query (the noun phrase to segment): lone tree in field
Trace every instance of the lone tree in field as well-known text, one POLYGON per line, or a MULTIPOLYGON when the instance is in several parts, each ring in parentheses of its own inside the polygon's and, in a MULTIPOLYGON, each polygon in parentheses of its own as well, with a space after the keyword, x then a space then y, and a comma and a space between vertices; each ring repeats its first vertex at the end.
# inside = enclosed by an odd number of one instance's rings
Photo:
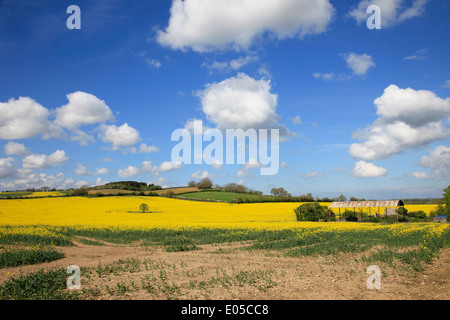
POLYGON ((140 210, 144 213, 149 210, 149 207, 146 203, 142 203, 139 208, 140 208, 140 210))

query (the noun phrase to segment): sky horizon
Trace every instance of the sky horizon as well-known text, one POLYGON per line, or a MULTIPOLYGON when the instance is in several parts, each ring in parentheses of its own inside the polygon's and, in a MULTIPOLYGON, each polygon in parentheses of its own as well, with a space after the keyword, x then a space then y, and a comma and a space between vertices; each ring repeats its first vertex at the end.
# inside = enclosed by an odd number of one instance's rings
POLYGON ((292 194, 334 198, 343 193, 347 198, 388 199, 440 197, 450 181, 450 21, 450 2, 433 0, 281 0, 237 1, 201 0, 141 1, 137 0, 63 1, 44 0, 39 2, 3 0, 0 4, 0 191, 44 187, 62 189, 120 181, 139 181, 169 187, 186 185, 190 181, 208 177, 216 184, 238 183, 267 194, 275 187, 282 187, 292 194), (171 151, 178 144, 170 139, 176 129, 192 129, 195 120, 202 121, 205 127, 216 129, 279 129, 279 171, 274 175, 260 175, 261 164, 182 164, 171 161, 171 151), (366 10, 371 4, 380 7, 381 29, 368 29, 367 21, 371 15, 366 10), (79 21, 74 11, 66 11, 71 4, 80 7, 79 21), (81 29, 68 27, 78 21, 81 29))

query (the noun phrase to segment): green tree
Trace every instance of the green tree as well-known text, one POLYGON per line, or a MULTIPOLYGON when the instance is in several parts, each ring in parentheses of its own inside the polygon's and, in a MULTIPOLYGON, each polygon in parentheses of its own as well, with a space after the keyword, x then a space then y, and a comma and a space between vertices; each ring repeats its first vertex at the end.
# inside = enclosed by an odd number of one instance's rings
POLYGON ((197 187, 197 182, 193 181, 189 181, 188 183, 188 187, 197 187))
POLYGON ((149 206, 145 203, 142 203, 139 207, 142 212, 144 213, 149 210, 149 206))
POLYGON ((203 179, 197 183, 197 187, 200 189, 207 189, 212 188, 213 184, 213 183, 209 178, 205 178, 203 179))
POLYGON ((166 191, 164 194, 166 197, 173 198, 175 194, 174 191, 170 190, 166 191))
POLYGON ((444 195, 444 204, 442 212, 440 214, 446 215, 447 217, 447 221, 450 217, 450 185, 442 191, 444 191, 443 197, 444 195))
POLYGON ((443 193, 444 199, 444 203, 448 209, 449 207, 450 209, 450 184, 448 187, 444 189, 444 195, 443 193))
POLYGON ((73 190, 71 193, 72 196, 86 196, 88 195, 88 191, 86 187, 81 187, 81 188, 73 190))

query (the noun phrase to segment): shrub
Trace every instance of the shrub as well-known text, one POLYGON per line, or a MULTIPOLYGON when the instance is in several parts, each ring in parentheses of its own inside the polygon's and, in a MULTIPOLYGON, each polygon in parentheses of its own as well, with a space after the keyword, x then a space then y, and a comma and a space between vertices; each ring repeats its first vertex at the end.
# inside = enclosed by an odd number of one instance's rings
POLYGON ((74 196, 87 196, 88 194, 88 190, 84 188, 78 188, 80 189, 76 189, 72 191, 71 195, 74 196))
POLYGON ((299 206, 298 208, 294 209, 295 214, 298 221, 317 221, 322 220, 326 221, 331 220, 333 216, 335 221, 334 213, 325 206, 321 206, 320 204, 316 203, 307 203, 299 206))
POLYGON ((169 190, 164 193, 164 194, 166 197, 173 198, 175 194, 172 190, 169 190))
POLYGON ((417 211, 414 211, 409 213, 409 216, 417 219, 426 219, 427 216, 425 212, 421 210, 417 211))

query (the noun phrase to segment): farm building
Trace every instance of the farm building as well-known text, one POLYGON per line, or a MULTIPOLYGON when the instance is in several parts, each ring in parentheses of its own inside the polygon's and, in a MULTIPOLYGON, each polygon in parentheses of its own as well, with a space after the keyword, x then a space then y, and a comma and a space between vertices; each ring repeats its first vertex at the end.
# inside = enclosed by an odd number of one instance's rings
POLYGON ((434 217, 433 221, 436 222, 448 223, 447 222, 447 216, 445 215, 436 215, 438 216, 434 217))
POLYGON ((368 213, 370 218, 373 215, 378 217, 383 215, 386 216, 393 215, 398 216, 398 208, 404 206, 403 200, 391 200, 387 201, 358 201, 336 202, 332 202, 329 207, 331 209, 337 209, 339 212, 333 211, 339 214, 340 219, 345 219, 345 210, 353 210, 356 214, 357 210, 360 215, 362 221, 363 212, 368 213), (340 214, 343 212, 344 216, 340 214))

